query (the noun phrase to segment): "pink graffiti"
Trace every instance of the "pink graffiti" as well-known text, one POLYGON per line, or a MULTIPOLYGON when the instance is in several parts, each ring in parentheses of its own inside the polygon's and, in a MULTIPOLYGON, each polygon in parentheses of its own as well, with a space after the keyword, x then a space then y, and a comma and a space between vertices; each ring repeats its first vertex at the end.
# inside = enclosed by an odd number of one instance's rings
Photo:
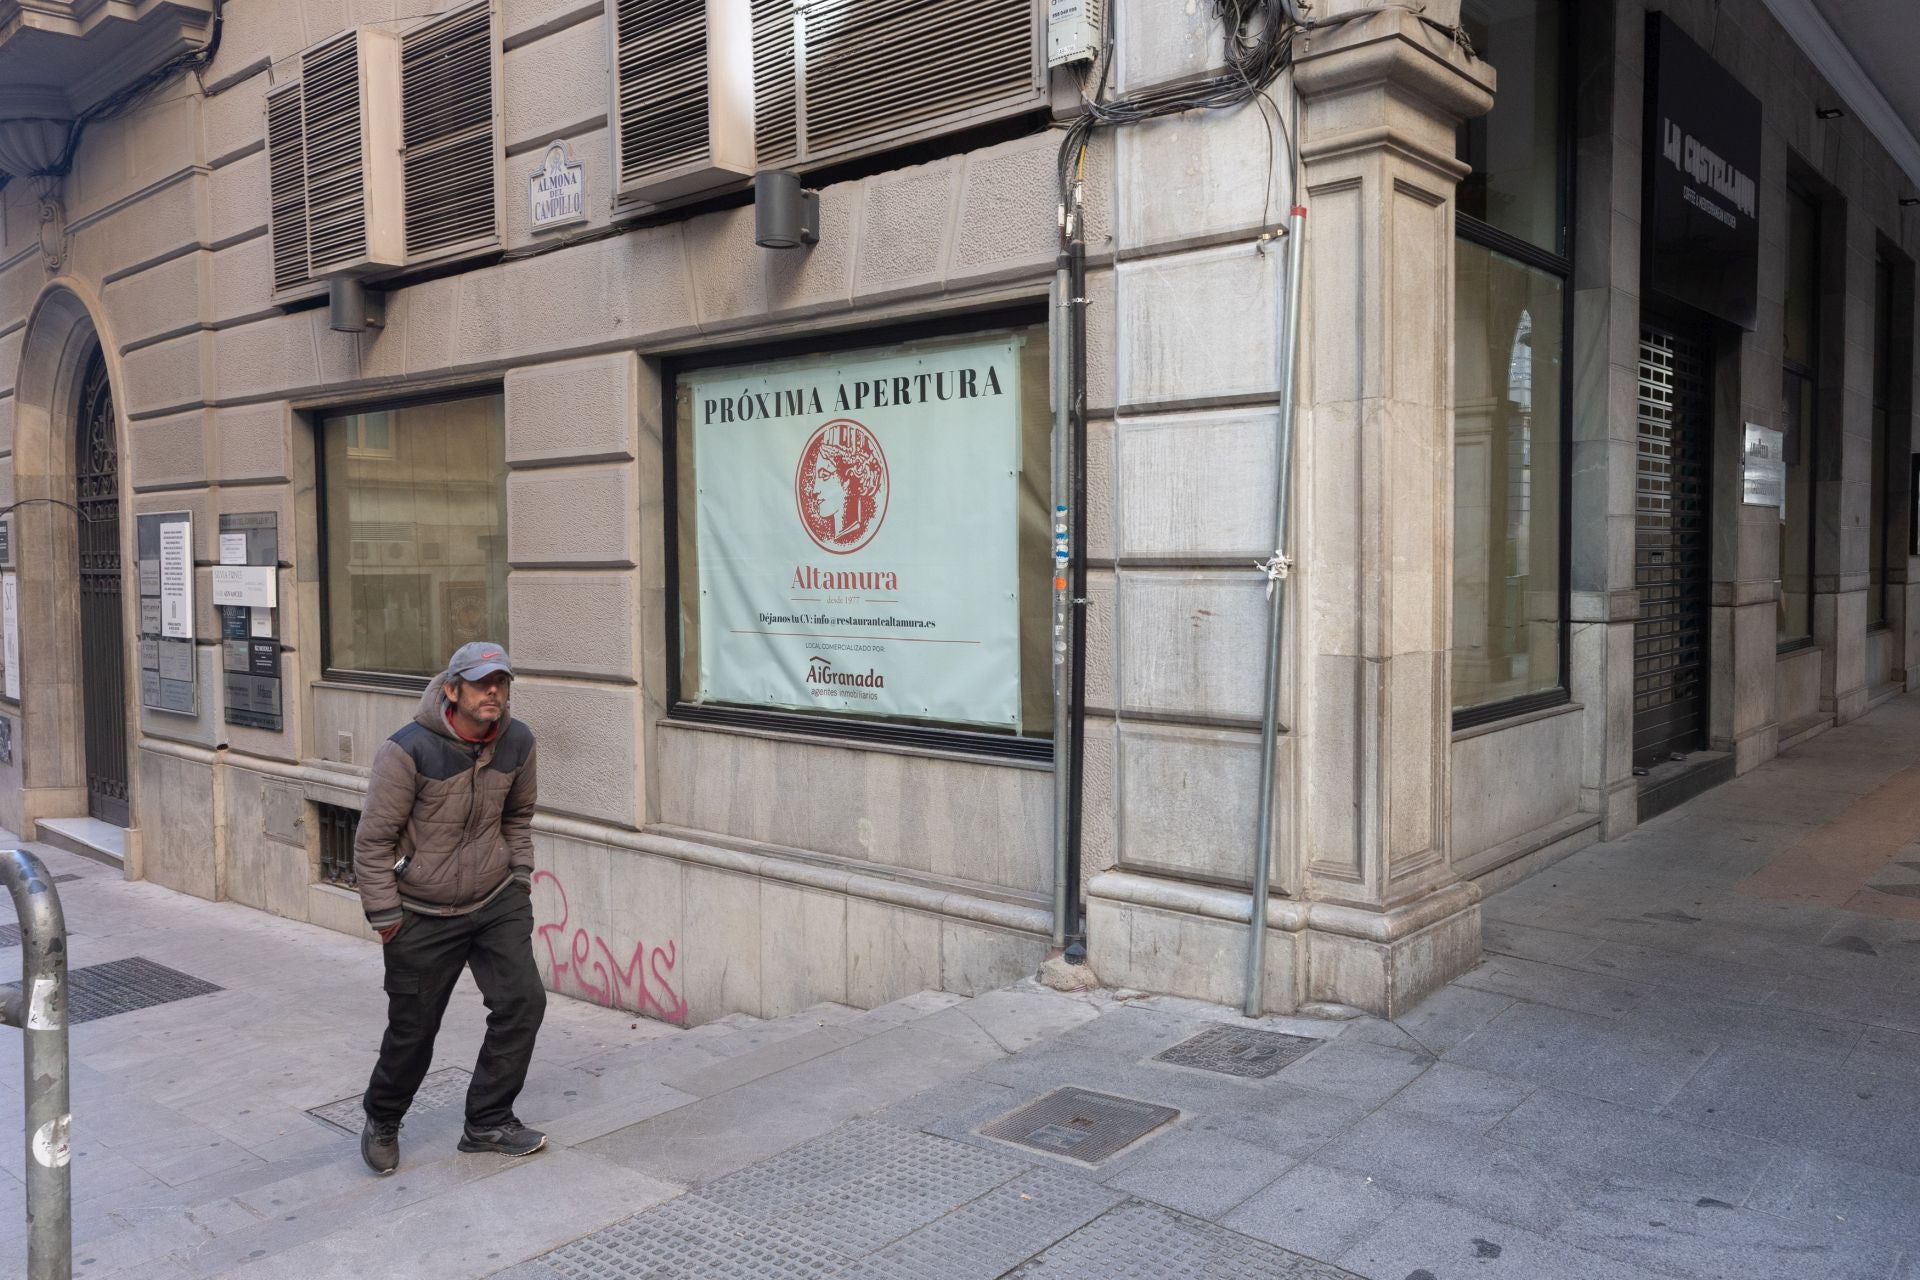
POLYGON ((551 871, 535 871, 533 882, 550 881, 561 899, 561 920, 537 927, 536 932, 548 949, 555 991, 608 1007, 628 1009, 682 1025, 689 1015, 687 1003, 674 990, 677 944, 672 940, 649 949, 643 941, 635 945, 630 961, 621 965, 605 938, 576 926, 569 937, 570 907, 564 885, 551 871))

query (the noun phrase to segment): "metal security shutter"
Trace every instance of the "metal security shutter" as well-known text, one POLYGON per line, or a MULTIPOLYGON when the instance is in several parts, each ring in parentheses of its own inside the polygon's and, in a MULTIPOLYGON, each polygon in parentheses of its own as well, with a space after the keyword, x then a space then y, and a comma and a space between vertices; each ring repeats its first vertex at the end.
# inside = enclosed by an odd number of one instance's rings
POLYGON ((306 187, 301 88, 297 83, 271 95, 267 102, 267 138, 270 205, 270 228, 275 290, 285 290, 299 286, 308 280, 308 240, 306 187))
POLYGON ((857 155, 1044 106, 1043 15, 1037 0, 807 0, 796 9, 796 31, 784 28, 769 0, 754 8, 756 95, 766 132, 761 145, 761 166, 786 161, 806 165, 857 155), (790 108, 798 119, 790 128, 784 116, 790 108))
POLYGON ((409 257, 475 242, 490 242, 498 239, 493 91, 495 44, 490 4, 483 3, 465 8, 403 35, 401 45, 401 79, 406 251, 409 257))
POLYGON ((706 0, 618 0, 616 57, 620 126, 620 180, 623 187, 646 183, 657 176, 701 161, 708 151, 706 0))
POLYGON ((310 274, 316 276, 338 268, 364 262, 368 255, 360 99, 359 32, 349 32, 312 50, 303 57, 302 80, 308 211, 310 274))

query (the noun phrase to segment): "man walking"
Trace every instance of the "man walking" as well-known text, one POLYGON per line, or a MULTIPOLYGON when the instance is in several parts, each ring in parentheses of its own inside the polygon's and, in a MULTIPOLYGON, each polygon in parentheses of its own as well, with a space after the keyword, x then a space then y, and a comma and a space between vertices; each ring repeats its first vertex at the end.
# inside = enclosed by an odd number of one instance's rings
POLYGON ((398 1130, 428 1068, 445 1007, 462 970, 470 965, 488 1011, 486 1032, 466 1100, 466 1123, 458 1150, 524 1156, 542 1149, 547 1137, 517 1120, 512 1106, 525 1081, 546 999, 533 957, 530 885, 534 863, 531 830, 537 788, 533 734, 508 714, 511 660, 499 644, 478 641, 461 647, 427 688, 414 718, 378 749, 354 848, 355 873, 367 918, 383 942, 389 1021, 364 1099, 363 1159, 377 1174, 391 1174, 399 1164, 398 1130))

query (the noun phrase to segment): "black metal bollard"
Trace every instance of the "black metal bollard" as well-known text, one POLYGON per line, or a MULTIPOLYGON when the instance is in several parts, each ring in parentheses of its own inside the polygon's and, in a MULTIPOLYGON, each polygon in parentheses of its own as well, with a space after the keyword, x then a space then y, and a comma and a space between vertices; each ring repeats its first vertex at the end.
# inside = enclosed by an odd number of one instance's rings
POLYGON ((29 1225, 27 1280, 70 1280, 72 1271, 67 937, 59 897, 43 863, 31 853, 18 849, 0 851, 0 877, 13 897, 21 931, 22 973, 19 991, 0 991, 0 1023, 22 1029, 25 1088, 26 1206, 29 1225))

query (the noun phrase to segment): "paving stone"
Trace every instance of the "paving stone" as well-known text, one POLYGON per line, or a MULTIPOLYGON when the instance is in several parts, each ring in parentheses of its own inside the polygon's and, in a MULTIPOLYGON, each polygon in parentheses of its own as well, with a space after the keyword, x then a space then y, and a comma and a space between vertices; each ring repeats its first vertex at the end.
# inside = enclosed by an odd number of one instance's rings
POLYGON ((1493 956, 1457 980, 1458 985, 1523 1000, 1603 1016, 1621 1016, 1634 1007, 1653 989, 1647 985, 1510 956, 1493 956))
POLYGON ((1850 1069, 1889 1076, 1912 1081, 1920 1081, 1920 1033, 1869 1026, 1864 1028, 1860 1039, 1848 1056, 1845 1065, 1850 1069))
POLYGON ((1672 951, 1611 940, 1600 943, 1573 964, 1581 968, 1641 983, 1703 991, 1727 1000, 1765 1001, 1778 987, 1780 979, 1777 969, 1718 960, 1687 951, 1672 951))
POLYGON ((1328 1168, 1309 1161, 1295 1167, 1221 1218, 1221 1225, 1298 1253, 1322 1259, 1335 1258, 1365 1237, 1405 1200, 1363 1173, 1328 1168))
POLYGON ((1468 1276, 1488 1280, 1660 1280, 1668 1273, 1645 1270, 1505 1223, 1431 1201, 1412 1201, 1388 1216, 1374 1232, 1335 1259, 1343 1267, 1373 1280, 1451 1280, 1468 1276))
POLYGON ((1177 1129, 1163 1134, 1102 1179, 1106 1185, 1201 1218, 1216 1220, 1264 1188, 1284 1172, 1287 1163, 1269 1150, 1218 1132, 1177 1129))
POLYGON ((830 1275, 852 1259, 697 1198, 682 1197, 574 1242, 539 1259, 552 1273, 567 1280, 795 1280, 830 1275))
POLYGON ((985 1036, 1004 1053, 1013 1053, 1099 1017, 1100 1009, 1084 998, 1041 989, 1011 989, 984 993, 972 999, 927 1016, 917 1025, 960 1039, 975 1033, 985 1036))
POLYGON ((1345 1043, 1335 1041, 1325 1045, 1280 1072, 1278 1079, 1288 1084, 1350 1099, 1369 1107, 1379 1106, 1420 1077, 1437 1060, 1430 1055, 1361 1042, 1345 1043))
POLYGON ((834 1275, 845 1280, 991 1280, 1073 1232, 1126 1198, 1124 1194, 1101 1186, 1079 1175, 1053 1169, 1028 1169, 973 1201, 834 1275))
POLYGON ((869 1121, 856 1123, 711 1184, 696 1194, 705 1201, 852 1257, 864 1256, 930 1223, 1006 1181, 1027 1166, 1025 1161, 930 1135, 869 1121))
POLYGON ((1915 1122, 1920 1121, 1920 1084, 1742 1048, 1721 1049, 1672 1101, 1664 1113, 1699 1125, 1838 1156, 1912 1175, 1920 1175, 1920 1144, 1914 1141, 1915 1122))
POLYGON ((816 1028, 664 1080, 667 1086, 693 1096, 707 1097, 844 1048, 865 1038, 861 1033, 844 1026, 816 1028))
POLYGON ((1539 1088, 1534 1082, 1439 1061, 1385 1103, 1385 1109, 1418 1117, 1429 1122, 1447 1124, 1477 1132, 1484 1132, 1509 1114, 1539 1088))
POLYGON ((1790 1222, 1713 1198, 1651 1194, 1628 1188, 1607 1187, 1570 1206, 1554 1237, 1577 1247, 1653 1270, 1677 1271, 1687 1275, 1726 1275, 1748 1280, 1881 1280, 1892 1272, 1902 1250, 1868 1240, 1850 1226, 1801 1220, 1790 1222))
POLYGON ((1741 1044, 1795 1057, 1829 1061, 1845 1060, 1856 1045, 1864 1028, 1861 1023, 1795 1011, 1717 999, 1706 992, 1661 987, 1647 996, 1625 1018, 1630 1031, 1660 1036, 1705 1036, 1724 1044, 1741 1044))
POLYGON ((1616 1020, 1523 1003, 1515 1005, 1484 1029, 1446 1054, 1447 1061, 1536 1081, 1560 1089, 1650 1109, 1659 1107, 1676 1095, 1713 1052, 1715 1042, 1700 1037, 1639 1035, 1616 1020))
POLYGON ((1781 1152, 1761 1173, 1744 1207, 1785 1219, 1808 1219, 1828 1227, 1844 1228, 1871 1242, 1920 1252, 1920 1179, 1819 1152, 1781 1152))
POLYGON ((1582 959, 1604 944, 1590 936, 1558 930, 1544 929, 1506 920, 1491 920, 1483 923, 1482 949, 1490 955, 1502 955, 1573 967, 1582 959))
POLYGON ((1135 1201, 1123 1203, 1007 1275, 1012 1279, 1061 1276, 1104 1277, 1128 1276, 1143 1280, 1338 1280, 1351 1275, 1337 1268, 1209 1225, 1158 1206, 1135 1201))
POLYGON ((1382 1110, 1367 1117, 1312 1155, 1315 1164, 1373 1179, 1382 1189, 1405 1198, 1434 1198, 1545 1234, 1558 1224, 1570 1199, 1578 1192, 1582 1175, 1556 1160, 1445 1125, 1438 1125, 1382 1110))
MULTIPOLYGON (((1384 1025, 1398 1034, 1386 1043, 1399 1044, 1399 1035, 1408 1038, 1426 1052, 1443 1056, 1478 1033, 1515 1003, 1514 998, 1450 984, 1434 993, 1394 1022, 1384 1025)), ((1341 1039, 1377 1039, 1381 1032, 1365 1025, 1350 1028, 1341 1039)))
POLYGON ((357 1280, 382 1273, 404 1258, 408 1280, 461 1280, 515 1263, 674 1194, 677 1188, 564 1148, 519 1161, 491 1155, 461 1157, 490 1166, 493 1172, 439 1195, 429 1209, 402 1208, 381 1215, 339 1222, 331 1233, 230 1272, 234 1280, 281 1280, 294 1275, 306 1280, 357 1280), (476 1224, 511 1224, 511 1231, 476 1230, 476 1224))
POLYGON ((1744 1200, 1775 1152, 1771 1144, 1670 1119, 1608 1102, 1542 1088, 1486 1133, 1488 1137, 1557 1162, 1560 1166, 1623 1185, 1675 1191, 1737 1203, 1744 1200))

